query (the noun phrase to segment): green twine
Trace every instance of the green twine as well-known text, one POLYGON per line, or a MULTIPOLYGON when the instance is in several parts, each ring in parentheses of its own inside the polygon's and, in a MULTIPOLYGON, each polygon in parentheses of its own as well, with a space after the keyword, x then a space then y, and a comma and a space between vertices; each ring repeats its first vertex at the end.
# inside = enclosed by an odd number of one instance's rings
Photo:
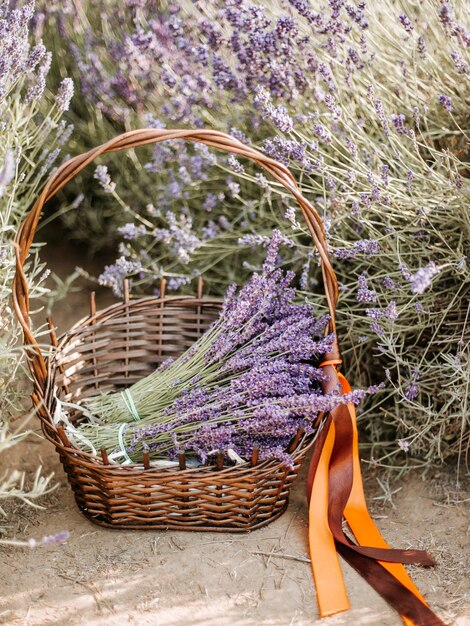
POLYGON ((135 421, 140 421, 140 418, 130 390, 131 389, 127 388, 121 392, 126 407, 131 415, 135 421))

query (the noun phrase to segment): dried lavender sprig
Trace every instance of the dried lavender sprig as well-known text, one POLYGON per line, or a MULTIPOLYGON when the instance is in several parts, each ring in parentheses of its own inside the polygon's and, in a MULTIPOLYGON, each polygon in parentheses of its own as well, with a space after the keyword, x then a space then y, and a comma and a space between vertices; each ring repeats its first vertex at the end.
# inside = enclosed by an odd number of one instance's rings
MULTIPOLYGON (((242 359, 254 348, 253 355, 275 358, 289 353, 292 361, 312 358, 315 353, 321 354, 330 348, 332 338, 316 341, 312 340, 314 335, 320 336, 327 318, 316 319, 310 305, 297 305, 292 302, 295 292, 290 286, 294 275, 274 268, 283 236, 276 230, 268 245, 268 250, 262 273, 254 275, 235 298, 235 290, 232 286, 227 293, 220 317, 192 347, 168 366, 160 369, 131 386, 126 393, 130 393, 137 414, 141 420, 171 404, 183 389, 197 382, 200 386, 213 384, 219 380, 223 368, 225 378, 234 366, 239 370, 242 359)), ((135 420, 134 411, 129 410, 128 401, 121 392, 90 398, 83 403, 86 409, 99 417, 105 423, 135 420)))
MULTIPOLYGON (((311 430, 313 422, 321 412, 332 410, 335 406, 349 402, 357 403, 364 398, 367 392, 357 390, 349 394, 332 393, 327 396, 318 393, 311 393, 258 400, 234 406, 233 394, 212 401, 202 407, 198 405, 185 413, 178 412, 169 414, 162 413, 160 417, 137 424, 126 424, 126 430, 122 433, 120 424, 101 425, 82 425, 79 430, 98 449, 105 448, 111 456, 121 452, 134 460, 141 461, 143 451, 149 452, 151 458, 167 458, 171 451, 179 448, 197 450, 200 456, 202 451, 209 452, 208 447, 202 444, 208 432, 215 436, 218 430, 225 425, 231 427, 225 431, 221 431, 232 446, 237 446, 237 436, 248 436, 252 447, 257 444, 257 438, 264 438, 265 442, 273 444, 276 440, 294 436, 299 426, 311 430), (120 431, 122 435, 123 447, 119 444, 120 431)), ((240 393, 235 401, 242 402, 240 393)))

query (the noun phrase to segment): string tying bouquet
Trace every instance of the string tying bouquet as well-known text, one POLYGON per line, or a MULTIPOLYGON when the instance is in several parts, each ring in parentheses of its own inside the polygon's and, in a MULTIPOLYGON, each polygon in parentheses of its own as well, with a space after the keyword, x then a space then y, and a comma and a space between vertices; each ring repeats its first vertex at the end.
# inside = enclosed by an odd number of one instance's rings
POLYGON ((362 487, 354 407, 369 390, 352 390, 338 369, 341 365, 335 322, 338 288, 319 215, 301 194, 288 168, 256 150, 218 131, 147 129, 128 132, 63 164, 51 177, 19 231, 17 242, 17 270, 12 299, 29 351, 34 384, 33 399, 46 437, 56 446, 81 511, 95 523, 116 528, 202 530, 240 532, 255 529, 272 521, 286 509, 290 488, 308 451, 314 449, 307 482, 309 502, 309 541, 320 612, 324 617, 349 607, 338 558, 339 553, 401 614, 405 624, 420 626, 443 625, 427 606, 402 564, 433 565, 431 558, 422 551, 389 549, 368 514, 362 487), (223 301, 205 298, 201 279, 196 297, 166 296, 163 280, 159 297, 130 300, 126 290, 124 302, 97 312, 93 298, 89 315, 57 340, 52 330, 53 350, 44 355, 30 328, 28 289, 24 266, 44 204, 74 176, 101 154, 170 139, 187 139, 248 158, 256 162, 297 199, 320 258, 329 316, 317 316, 310 305, 300 301, 292 285, 294 276, 275 266, 283 235, 275 232, 268 246, 263 269, 242 288, 230 287, 223 301), (347 521, 352 536, 343 532, 343 518, 347 521))

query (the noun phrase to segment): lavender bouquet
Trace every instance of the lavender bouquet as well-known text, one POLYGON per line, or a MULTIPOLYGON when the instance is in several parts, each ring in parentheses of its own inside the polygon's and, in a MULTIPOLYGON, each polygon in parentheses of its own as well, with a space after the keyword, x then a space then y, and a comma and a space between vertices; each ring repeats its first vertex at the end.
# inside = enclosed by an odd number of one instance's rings
POLYGON ((316 317, 310 304, 295 302, 296 291, 291 285, 295 275, 276 267, 279 248, 285 237, 276 230, 268 246, 267 256, 260 274, 255 273, 237 295, 235 284, 227 292, 220 316, 194 345, 175 361, 166 363, 149 376, 119 393, 105 394, 86 400, 83 404, 84 411, 92 416, 93 422, 69 428, 69 437, 93 450, 105 448, 111 459, 129 462, 141 460, 144 452, 149 452, 151 458, 172 458, 182 450, 193 452, 204 463, 211 454, 223 450, 231 458, 248 458, 255 446, 259 446, 262 459, 280 458, 290 461, 285 451, 289 442, 300 428, 311 434, 319 414, 332 409, 340 402, 359 401, 366 393, 357 391, 345 397, 337 390, 324 396, 319 385, 325 375, 317 365, 322 355, 331 350, 334 335, 323 336, 329 316, 316 317))

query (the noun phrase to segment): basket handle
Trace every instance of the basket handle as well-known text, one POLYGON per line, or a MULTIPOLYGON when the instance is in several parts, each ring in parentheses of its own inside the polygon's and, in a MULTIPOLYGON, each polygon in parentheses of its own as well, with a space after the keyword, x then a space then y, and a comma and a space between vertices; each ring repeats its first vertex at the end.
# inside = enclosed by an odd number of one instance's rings
MULTIPOLYGON (((29 291, 24 269, 24 264, 35 235, 43 206, 78 173, 100 155, 172 139, 185 139, 248 158, 255 162, 296 197, 313 241, 320 255, 324 286, 330 314, 329 332, 336 332, 335 316, 338 293, 338 285, 335 273, 330 262, 323 224, 320 216, 308 200, 302 195, 292 174, 286 166, 270 158, 255 148, 246 145, 229 135, 215 130, 205 129, 200 130, 182 129, 140 129, 121 134, 107 142, 69 160, 60 166, 47 182, 38 198, 20 227, 16 239, 16 272, 13 284, 13 303, 16 314, 24 333, 24 344, 31 347, 33 354, 30 364, 39 381, 44 381, 47 373, 45 362, 38 343, 31 331, 29 316, 29 291)), ((336 344, 333 352, 326 357, 330 359, 340 359, 336 344)))

